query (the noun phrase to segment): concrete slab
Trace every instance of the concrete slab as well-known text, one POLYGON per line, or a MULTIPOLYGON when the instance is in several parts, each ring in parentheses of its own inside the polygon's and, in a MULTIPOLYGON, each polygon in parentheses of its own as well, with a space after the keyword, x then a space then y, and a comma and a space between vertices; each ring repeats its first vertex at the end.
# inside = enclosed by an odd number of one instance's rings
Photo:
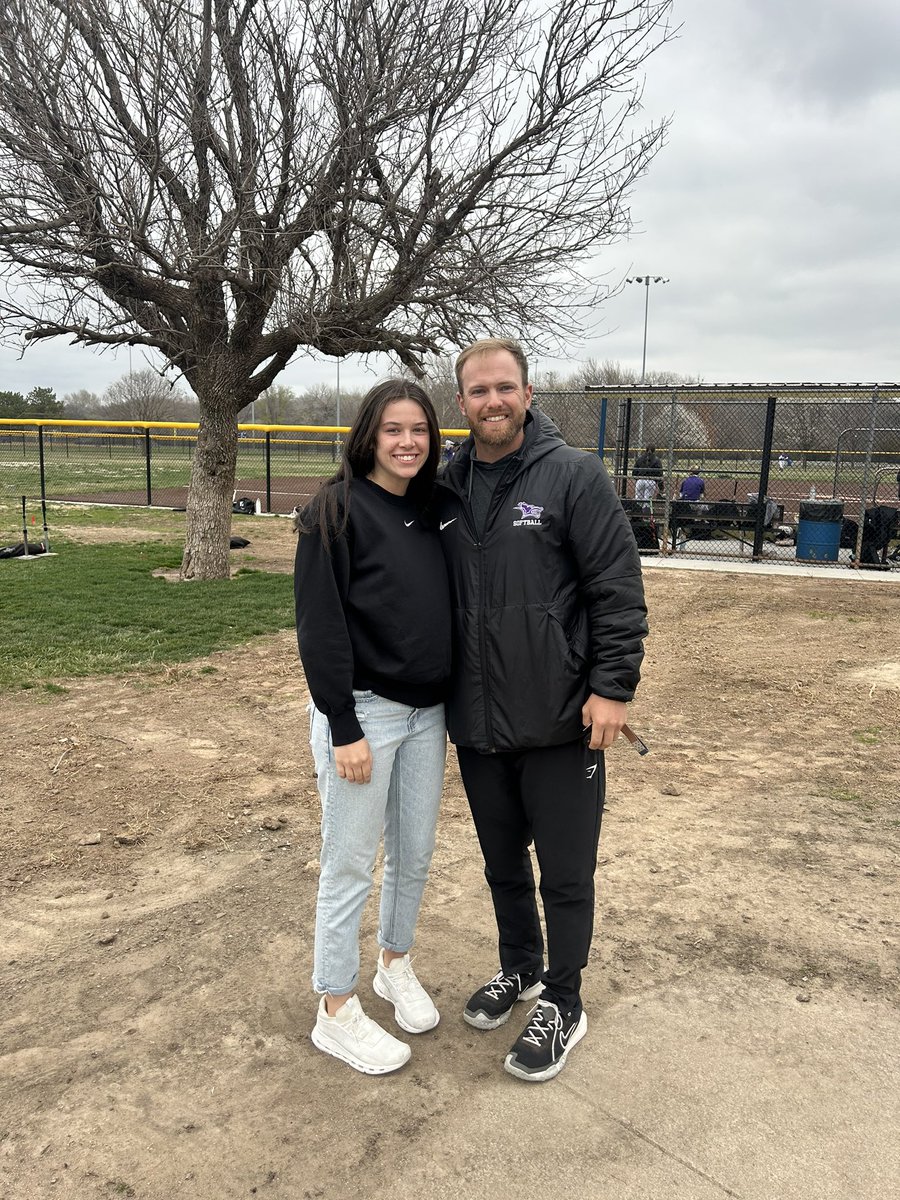
POLYGON ((851 1012, 845 994, 835 1006, 826 998, 800 1004, 793 989, 777 982, 706 973, 653 992, 624 998, 605 1011, 592 1011, 588 1036, 574 1051, 564 1072, 549 1085, 526 1086, 496 1070, 511 1040, 508 1029, 473 1035, 485 1052, 485 1077, 443 1109, 433 1153, 404 1165, 403 1176, 368 1184, 372 1200, 490 1196, 494 1200, 536 1196, 543 1200, 787 1200, 882 1200, 897 1195, 900 1178, 900 1093, 896 1085, 900 1052, 900 1023, 888 1005, 859 999, 851 1012))
POLYGON ((888 571, 855 569, 851 567, 806 565, 798 562, 774 561, 757 562, 734 560, 689 558, 679 554, 665 556, 641 555, 641 561, 643 570, 664 569, 668 570, 711 571, 790 577, 804 577, 828 580, 863 581, 867 583, 900 584, 900 564, 891 566, 888 571))

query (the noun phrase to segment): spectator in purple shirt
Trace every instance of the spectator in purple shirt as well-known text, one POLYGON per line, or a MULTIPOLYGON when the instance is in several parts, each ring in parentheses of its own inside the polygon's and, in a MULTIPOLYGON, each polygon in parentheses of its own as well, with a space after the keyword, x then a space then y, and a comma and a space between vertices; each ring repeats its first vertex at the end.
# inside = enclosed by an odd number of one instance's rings
POLYGON ((679 495, 680 499, 695 502, 699 500, 705 494, 705 483, 700 474, 699 467, 691 468, 688 477, 682 482, 679 495))

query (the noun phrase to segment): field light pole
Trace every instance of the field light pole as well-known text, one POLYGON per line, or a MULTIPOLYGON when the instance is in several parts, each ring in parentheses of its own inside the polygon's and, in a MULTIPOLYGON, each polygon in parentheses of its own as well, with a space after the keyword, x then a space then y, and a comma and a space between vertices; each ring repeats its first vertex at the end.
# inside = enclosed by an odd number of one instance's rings
MULTIPOLYGON (((625 279, 628 284, 636 283, 645 286, 645 306, 644 319, 642 364, 640 382, 642 386, 645 384, 649 303, 649 292, 651 283, 656 284, 663 284, 668 283, 670 279, 659 276, 642 275, 625 279)), ((644 448, 644 413, 645 399, 642 395, 640 402, 638 421, 637 442, 643 452, 644 448)))

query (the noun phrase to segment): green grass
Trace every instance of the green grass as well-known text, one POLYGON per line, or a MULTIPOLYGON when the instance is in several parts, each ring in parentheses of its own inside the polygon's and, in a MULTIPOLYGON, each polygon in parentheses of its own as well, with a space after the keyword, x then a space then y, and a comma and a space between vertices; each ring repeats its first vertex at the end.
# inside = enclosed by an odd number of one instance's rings
MULTIPOLYGON (((184 513, 164 508, 124 506, 101 507, 48 501, 47 506, 48 525, 52 544, 54 540, 54 528, 61 525, 71 529, 103 527, 108 528, 122 527, 145 530, 148 535, 180 538, 184 536, 185 520, 184 513)), ((28 508, 29 518, 32 513, 36 516, 35 534, 39 537, 41 532, 37 525, 41 522, 40 502, 29 502, 28 508)), ((0 504, 0 515, 8 507, 0 504)), ((21 518, 21 507, 17 513, 21 518)))
MULTIPOLYGON (((129 531, 138 530, 145 531, 147 540, 162 539, 169 543, 184 538, 185 514, 162 508, 122 506, 101 507, 54 501, 47 501, 47 516, 51 549, 56 550, 65 544, 65 536, 59 532, 61 526, 69 530, 126 527, 129 531)), ((21 504, 0 500, 0 545, 13 544, 22 540, 22 521, 21 504)), ((27 507, 28 531, 29 541, 40 541, 43 537, 41 508, 39 501, 29 500, 27 507)), ((131 531, 127 540, 134 540, 131 531)))
POLYGON ((831 800, 841 803, 859 803, 862 799, 861 794, 853 790, 841 787, 836 787, 828 790, 826 794, 831 800))
POLYGON ((834 621, 840 621, 850 624, 858 624, 867 622, 868 618, 863 616, 857 616, 842 612, 815 610, 808 610, 807 615, 811 620, 834 621))
POLYGON ((882 731, 881 727, 870 727, 862 730, 857 730, 853 732, 854 741, 864 745, 878 745, 882 731))
POLYGON ((55 680, 184 662, 247 641, 250 637, 289 627, 294 623, 291 576, 257 571, 243 572, 231 580, 172 584, 150 574, 156 568, 178 568, 182 548, 168 543, 84 546, 60 543, 58 556, 28 562, 0 561, 0 611, 5 629, 0 652, 0 689, 29 688, 55 680))
MULTIPOLYGON (((124 444, 112 441, 100 444, 57 437, 47 440, 45 448, 45 475, 47 496, 76 498, 122 491, 134 491, 144 497, 146 485, 146 469, 143 438, 135 438, 124 444)), ((25 493, 31 497, 40 495, 40 478, 36 438, 26 438, 25 442, 0 443, 1 484, 4 498, 13 500, 25 493)), ((151 456, 151 484, 153 490, 187 486, 190 478, 192 443, 169 438, 153 446, 151 456)), ((274 442, 272 449, 272 477, 331 474, 335 465, 330 448, 317 453, 308 446, 297 443, 284 445, 274 442)), ((264 441, 259 439, 251 442, 243 440, 238 443, 237 477, 259 479, 265 476, 264 441)))

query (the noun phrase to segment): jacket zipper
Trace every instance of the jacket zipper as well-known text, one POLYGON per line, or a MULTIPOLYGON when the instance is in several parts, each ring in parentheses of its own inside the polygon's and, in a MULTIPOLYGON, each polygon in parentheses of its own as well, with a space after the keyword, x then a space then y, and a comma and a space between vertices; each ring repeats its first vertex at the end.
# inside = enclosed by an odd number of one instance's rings
POLYGON ((485 703, 485 731, 488 744, 487 753, 495 753, 492 723, 490 713, 489 684, 487 668, 487 650, 485 632, 486 616, 485 571, 485 555, 483 542, 476 528, 472 507, 467 495, 458 491, 459 498, 464 507, 465 516, 473 537, 478 556, 478 632, 482 690, 485 703))
MULTIPOLYGON (((478 580, 479 642, 482 690, 485 702, 485 728, 488 745, 486 753, 496 753, 491 715, 490 687, 487 666, 487 649, 485 635, 486 598, 485 591, 485 555, 483 542, 476 529, 472 507, 468 495, 461 489, 453 488, 464 507, 469 526, 475 539, 474 543, 478 551, 478 580)), ((484 531, 488 530, 492 517, 498 509, 503 496, 508 492, 511 482, 518 474, 518 470, 505 473, 493 494, 485 521, 484 531)), ((468 472, 473 469, 470 462, 468 472)))
MULTIPOLYGON (((488 753, 496 753, 491 715, 492 709, 489 679, 487 668, 487 650, 485 638, 486 613, 487 609, 485 580, 486 576, 484 542, 480 539, 476 541, 479 555, 479 639, 482 668, 482 687, 485 700, 485 726, 488 744, 488 753)), ((488 530, 502 503, 504 496, 508 493, 512 480, 518 473, 518 469, 506 471, 494 491, 485 519, 484 534, 488 530)), ((473 531, 474 529, 474 516, 469 505, 473 531)))
POLYGON ((476 544, 478 549, 479 591, 479 639, 482 682, 482 693, 484 698, 485 724, 489 753, 495 753, 492 720, 489 681, 487 669, 487 652, 485 631, 486 621, 485 572, 485 557, 483 543, 479 540, 476 544))

